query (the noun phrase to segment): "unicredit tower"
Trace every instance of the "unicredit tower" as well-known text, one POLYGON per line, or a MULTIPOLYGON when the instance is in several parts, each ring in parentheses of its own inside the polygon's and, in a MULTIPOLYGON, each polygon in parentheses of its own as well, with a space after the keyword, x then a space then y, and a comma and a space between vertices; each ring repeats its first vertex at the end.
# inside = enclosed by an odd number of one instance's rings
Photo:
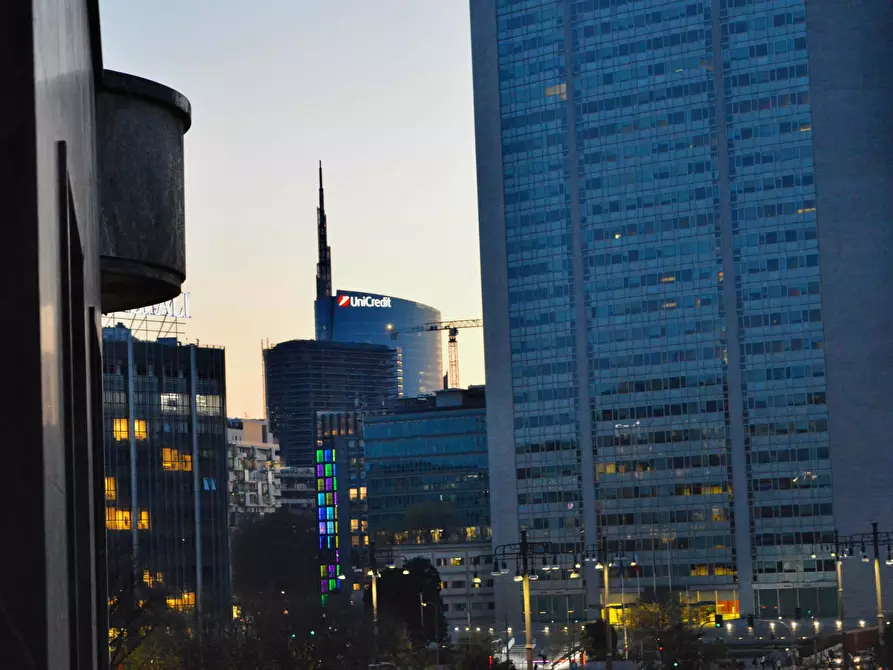
POLYGON ((319 201, 317 216, 319 261, 317 267, 317 295, 314 306, 315 310, 316 340, 328 341, 378 344, 400 349, 402 356, 402 383, 404 396, 411 397, 434 392, 442 387, 443 372, 442 363, 441 336, 439 332, 406 332, 424 324, 441 320, 441 313, 432 307, 409 300, 362 291, 344 290, 333 292, 332 283, 331 250, 328 245, 322 174, 321 165, 319 171, 319 201))

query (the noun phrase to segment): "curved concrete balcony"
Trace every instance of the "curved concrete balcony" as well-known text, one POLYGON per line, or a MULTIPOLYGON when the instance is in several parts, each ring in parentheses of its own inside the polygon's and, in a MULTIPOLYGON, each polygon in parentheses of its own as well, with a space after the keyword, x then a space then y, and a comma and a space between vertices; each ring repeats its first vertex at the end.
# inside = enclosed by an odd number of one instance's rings
POLYGON ((106 313, 161 303, 179 295, 185 277, 184 136, 191 124, 191 105, 179 92, 152 81, 106 69, 103 76, 103 87, 97 91, 96 124, 100 219, 99 229, 101 264, 102 311, 106 313))

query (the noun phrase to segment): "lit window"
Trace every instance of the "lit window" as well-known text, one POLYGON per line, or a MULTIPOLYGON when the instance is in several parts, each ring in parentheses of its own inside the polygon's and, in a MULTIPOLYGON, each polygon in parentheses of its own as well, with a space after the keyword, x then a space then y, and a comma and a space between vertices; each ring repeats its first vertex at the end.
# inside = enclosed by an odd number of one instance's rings
POLYGON ((359 521, 356 519, 351 519, 350 525, 352 531, 357 531, 359 528, 359 521))
POLYGON ((454 557, 450 558, 450 566, 455 567, 459 567, 464 565, 464 558, 462 557, 454 557))
POLYGON ((106 508, 106 521, 107 529, 112 530, 131 530, 131 514, 129 510, 125 510, 114 508, 106 508))
POLYGON ((147 568, 143 574, 142 581, 152 588, 156 584, 163 584, 163 572, 157 572, 153 575, 147 568))
POLYGON ((149 514, 148 510, 139 510, 138 526, 138 530, 145 530, 149 529, 149 514))
POLYGON ((365 500, 366 498, 366 492, 367 490, 365 486, 363 486, 359 488, 359 499, 361 500, 365 500))
POLYGON ((113 421, 113 436, 115 440, 125 440, 129 438, 128 419, 124 418, 115 418, 113 421))
POLYGON ((162 465, 164 470, 173 471, 177 471, 192 472, 192 456, 187 454, 182 454, 176 449, 166 447, 162 449, 162 465))
POLYGON ((117 498, 116 481, 115 477, 105 477, 105 499, 108 501, 115 501, 117 498))
POLYGON ((134 419, 134 428, 135 438, 139 440, 143 440, 147 439, 147 420, 134 419))
POLYGON ((352 586, 352 590, 357 591, 361 590, 359 589, 361 588, 359 583, 353 583, 352 586))
POLYGON ((168 597, 166 600, 168 607, 182 611, 189 610, 193 608, 195 604, 195 592, 185 592, 179 597, 168 597))
POLYGON ((355 488, 351 488, 349 491, 349 496, 351 501, 356 501, 358 498, 358 490, 355 488))
POLYGON ((562 100, 567 100, 566 89, 566 83, 561 83, 546 88, 545 93, 546 97, 558 97, 562 100))

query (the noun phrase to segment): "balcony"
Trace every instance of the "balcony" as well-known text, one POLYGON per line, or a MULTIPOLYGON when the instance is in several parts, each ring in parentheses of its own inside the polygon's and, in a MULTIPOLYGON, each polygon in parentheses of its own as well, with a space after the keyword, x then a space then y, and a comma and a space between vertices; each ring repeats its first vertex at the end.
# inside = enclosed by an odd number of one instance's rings
POLYGON ((143 78, 106 70, 96 103, 96 138, 100 210, 99 238, 102 300, 102 311, 107 313, 161 303, 180 295, 185 273, 184 136, 191 124, 190 102, 177 91, 143 78))

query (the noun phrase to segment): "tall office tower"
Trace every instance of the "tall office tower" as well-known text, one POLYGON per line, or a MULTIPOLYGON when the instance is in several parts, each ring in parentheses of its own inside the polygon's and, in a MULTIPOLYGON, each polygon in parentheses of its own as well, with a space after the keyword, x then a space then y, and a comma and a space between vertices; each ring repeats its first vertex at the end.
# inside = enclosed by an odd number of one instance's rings
MULTIPOLYGON (((887 0, 848 3, 814 0, 682 0, 673 2, 608 0, 471 0, 471 14, 490 457, 494 544, 517 541, 519 528, 566 551, 607 538, 609 553, 639 559, 642 588, 682 591, 685 598, 716 602, 719 613, 770 616, 836 616, 835 567, 828 548, 835 529, 844 535, 870 530, 872 520, 893 531, 893 515, 885 492, 893 467, 888 403, 893 387, 888 290, 893 274, 893 159, 893 77, 880 65, 893 59, 893 9, 887 0)), ((873 619, 872 572, 857 562, 844 568, 848 617, 873 619)), ((555 576, 538 582, 533 612, 563 618, 564 601, 550 597, 569 584, 555 576)), ((594 611, 600 597, 591 574, 586 599, 570 603, 594 611)), ((500 605, 517 612, 515 590, 500 605)))
POLYGON ((402 355, 403 391, 406 396, 412 397, 433 392, 442 386, 442 338, 440 332, 412 332, 414 328, 427 323, 442 321, 440 312, 432 307, 413 301, 369 292, 340 290, 333 295, 332 282, 331 249, 328 244, 322 169, 319 165, 319 202, 317 210, 318 257, 317 270, 317 290, 314 308, 317 341, 326 341, 377 344, 400 349, 402 355))
POLYGON ((131 560, 135 562, 143 582, 149 587, 163 589, 170 607, 226 622, 231 616, 231 601, 227 507, 227 423, 225 411, 225 353, 223 349, 178 344, 175 339, 137 340, 125 326, 103 329, 105 447, 106 451, 105 519, 109 557, 109 580, 111 596, 119 595, 116 590, 129 585, 131 560))
POLYGON ((378 345, 301 340, 291 340, 264 350, 264 362, 267 411, 270 427, 279 440, 282 460, 287 467, 315 468, 317 412, 358 410, 382 408, 388 400, 401 396, 400 354, 397 350, 378 345))

